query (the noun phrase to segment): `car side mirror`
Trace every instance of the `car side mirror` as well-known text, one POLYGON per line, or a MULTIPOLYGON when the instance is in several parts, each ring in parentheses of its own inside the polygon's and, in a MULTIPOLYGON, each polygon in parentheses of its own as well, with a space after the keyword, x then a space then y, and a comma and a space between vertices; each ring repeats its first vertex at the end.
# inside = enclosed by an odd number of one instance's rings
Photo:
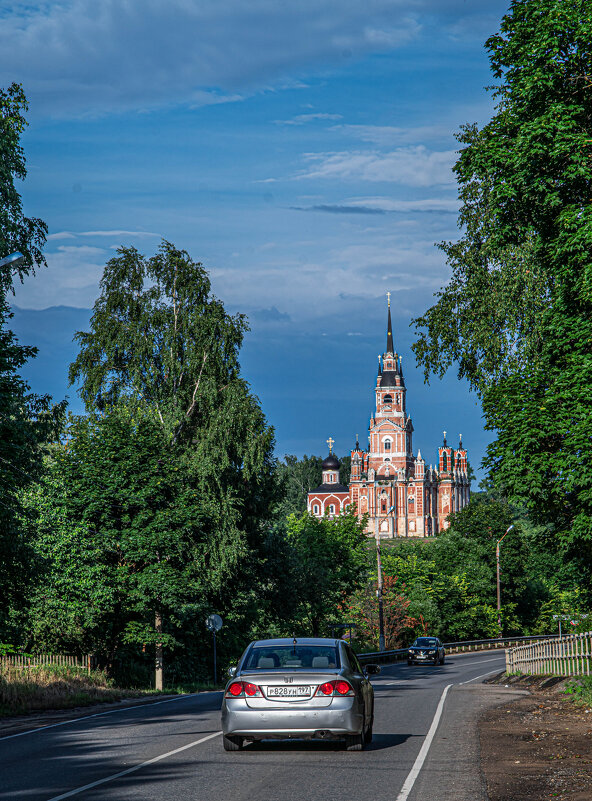
POLYGON ((377 664, 368 664, 364 666, 364 670, 367 675, 376 675, 380 673, 381 669, 379 665, 377 664))
POLYGON ((229 677, 232 678, 236 675, 237 671, 237 667, 235 666, 231 666, 233 667, 229 667, 227 671, 229 677))

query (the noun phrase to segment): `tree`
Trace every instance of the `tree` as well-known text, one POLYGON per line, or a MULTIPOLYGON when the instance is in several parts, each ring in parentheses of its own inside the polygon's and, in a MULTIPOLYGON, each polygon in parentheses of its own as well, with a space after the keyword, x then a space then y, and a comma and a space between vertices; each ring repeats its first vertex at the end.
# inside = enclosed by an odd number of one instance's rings
MULTIPOLYGON (((387 650, 400 648, 412 635, 421 622, 410 614, 411 603, 406 594, 406 589, 395 576, 385 575, 383 585, 383 616, 385 639, 385 646, 387 650)), ((349 597, 344 605, 344 612, 348 620, 356 624, 354 638, 359 649, 377 650, 379 640, 379 614, 376 590, 377 585, 375 575, 371 580, 359 588, 349 597)))
POLYGON ((40 220, 23 216, 21 199, 15 184, 16 179, 24 179, 26 175, 25 160, 20 138, 26 124, 24 113, 28 106, 21 86, 13 84, 6 90, 0 89, 0 258, 19 250, 26 258, 16 269, 0 268, 0 638, 17 638, 17 614, 25 605, 31 572, 30 550, 22 531, 20 493, 40 473, 43 444, 54 431, 63 410, 60 405, 50 412, 50 398, 34 396, 19 375, 20 368, 37 353, 35 348, 20 345, 8 327, 11 314, 6 299, 15 279, 20 279, 45 262, 41 250, 48 227, 40 220))
POLYGON ((47 225, 40 219, 26 217, 23 213, 21 198, 15 184, 15 179, 25 180, 26 174, 26 163, 23 149, 20 143, 20 138, 27 124, 24 114, 28 109, 26 98, 21 85, 14 83, 5 90, 0 88, 0 258, 16 251, 21 252, 25 257, 24 262, 12 269, 7 267, 0 269, 0 294, 4 295, 12 286, 15 278, 21 279, 38 267, 46 264, 42 252, 47 232, 47 225))
POLYGON ((294 455, 286 454, 283 462, 278 462, 277 477, 281 487, 281 498, 278 509, 278 515, 287 518, 289 514, 302 514, 307 509, 307 493, 321 484, 322 476, 322 458, 317 456, 309 456, 305 454, 301 460, 294 455))
MULTIPOLYGON (((247 326, 243 315, 228 316, 221 301, 211 295, 209 277, 201 264, 166 241, 150 260, 133 248, 119 248, 117 255, 107 263, 88 332, 77 332, 80 351, 70 370, 70 381, 80 383, 80 393, 92 420, 98 425, 103 417, 118 419, 122 414, 149 421, 166 455, 159 458, 176 462, 190 492, 198 499, 200 523, 194 529, 195 563, 212 573, 209 593, 200 592, 195 596, 207 599, 211 612, 220 612, 227 623, 220 644, 234 651, 241 648, 252 624, 257 620, 258 608, 269 588, 264 575, 269 522, 276 495, 273 429, 268 426, 258 402, 239 373, 238 352, 247 326)), ((171 495, 170 514, 182 515, 187 493, 171 495)), ((104 455, 104 463, 125 472, 118 460, 119 446, 111 439, 113 453, 104 455)), ((157 614, 150 639, 145 628, 140 632, 144 642, 159 642, 157 614)), ((83 505, 90 502, 91 482, 80 488, 83 505)), ((103 537, 110 526, 106 521, 97 523, 103 537)), ((155 595, 148 604, 149 609, 154 613, 155 595)), ((194 628, 189 640, 196 641, 197 633, 194 628)))
POLYGON ((462 205, 459 221, 465 232, 459 241, 442 245, 453 273, 450 282, 439 294, 436 304, 415 321, 419 331, 414 351, 428 373, 440 374, 455 361, 482 399, 486 427, 496 433, 486 461, 503 495, 526 505, 535 523, 551 523, 589 578, 592 564, 592 473, 589 389, 592 378, 592 205, 592 115, 589 108, 592 83, 592 20, 588 0, 514 0, 497 34, 487 41, 493 74, 500 83, 495 89, 496 113, 484 127, 465 126, 458 137, 463 147, 455 168, 462 205))
POLYGON ((326 633, 327 624, 333 622, 343 622, 340 611, 345 600, 359 585, 367 571, 367 537, 365 533, 365 521, 360 522, 354 512, 348 512, 333 519, 326 518, 318 519, 306 513, 297 518, 294 514, 288 519, 287 540, 293 554, 295 606, 293 614, 295 623, 301 631, 311 636, 320 636, 326 633))
POLYGON ((200 616, 204 619, 227 574, 233 572, 236 553, 218 552, 215 533, 209 528, 207 514, 184 466, 171 451, 158 421, 129 410, 122 403, 99 417, 73 418, 67 431, 67 444, 56 448, 45 476, 27 495, 29 507, 35 514, 37 556, 46 563, 46 570, 32 601, 31 630, 34 647, 95 653, 102 668, 112 669, 119 650, 127 643, 138 647, 162 643, 169 648, 180 643, 175 635, 181 626, 184 609, 190 604, 194 628, 200 616), (154 612, 168 620, 164 632, 154 631, 154 612))
POLYGON ((30 395, 27 384, 19 377, 18 370, 35 351, 31 348, 19 345, 12 333, 2 325, 9 315, 6 304, 0 299, 0 636, 9 639, 17 634, 9 628, 8 616, 9 610, 15 612, 25 605, 29 582, 31 578, 31 550, 23 532, 21 493, 40 473, 42 465, 43 444, 54 435, 63 411, 62 405, 50 411, 49 398, 30 395))

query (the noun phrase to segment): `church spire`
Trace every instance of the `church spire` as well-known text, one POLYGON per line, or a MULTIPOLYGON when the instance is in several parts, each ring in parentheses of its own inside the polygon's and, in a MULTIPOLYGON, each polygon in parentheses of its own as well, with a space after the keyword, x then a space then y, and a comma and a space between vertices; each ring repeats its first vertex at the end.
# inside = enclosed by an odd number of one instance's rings
POLYGON ((390 306, 390 299, 391 293, 387 291, 388 311, 387 334, 387 342, 386 353, 394 354, 394 349, 392 331, 391 313, 390 306))

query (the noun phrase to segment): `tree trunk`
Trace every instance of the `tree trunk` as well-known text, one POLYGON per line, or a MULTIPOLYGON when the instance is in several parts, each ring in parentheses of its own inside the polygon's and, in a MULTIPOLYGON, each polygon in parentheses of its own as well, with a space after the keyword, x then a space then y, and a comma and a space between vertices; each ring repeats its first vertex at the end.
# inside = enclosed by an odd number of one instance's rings
MULTIPOLYGON (((160 691, 164 690, 163 673, 163 651, 162 642, 157 642, 155 650, 155 690, 160 691)), ((157 634, 162 634, 162 615, 160 611, 155 612, 155 630, 157 634)))

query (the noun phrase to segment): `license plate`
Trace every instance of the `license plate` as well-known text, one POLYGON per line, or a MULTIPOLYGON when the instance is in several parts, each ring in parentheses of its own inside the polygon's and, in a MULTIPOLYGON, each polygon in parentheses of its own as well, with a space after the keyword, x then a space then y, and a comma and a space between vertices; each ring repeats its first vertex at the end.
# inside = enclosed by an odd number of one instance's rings
POLYGON ((290 698, 308 698, 311 694, 310 686, 300 686, 297 685, 293 686, 267 686, 267 697, 290 698))

